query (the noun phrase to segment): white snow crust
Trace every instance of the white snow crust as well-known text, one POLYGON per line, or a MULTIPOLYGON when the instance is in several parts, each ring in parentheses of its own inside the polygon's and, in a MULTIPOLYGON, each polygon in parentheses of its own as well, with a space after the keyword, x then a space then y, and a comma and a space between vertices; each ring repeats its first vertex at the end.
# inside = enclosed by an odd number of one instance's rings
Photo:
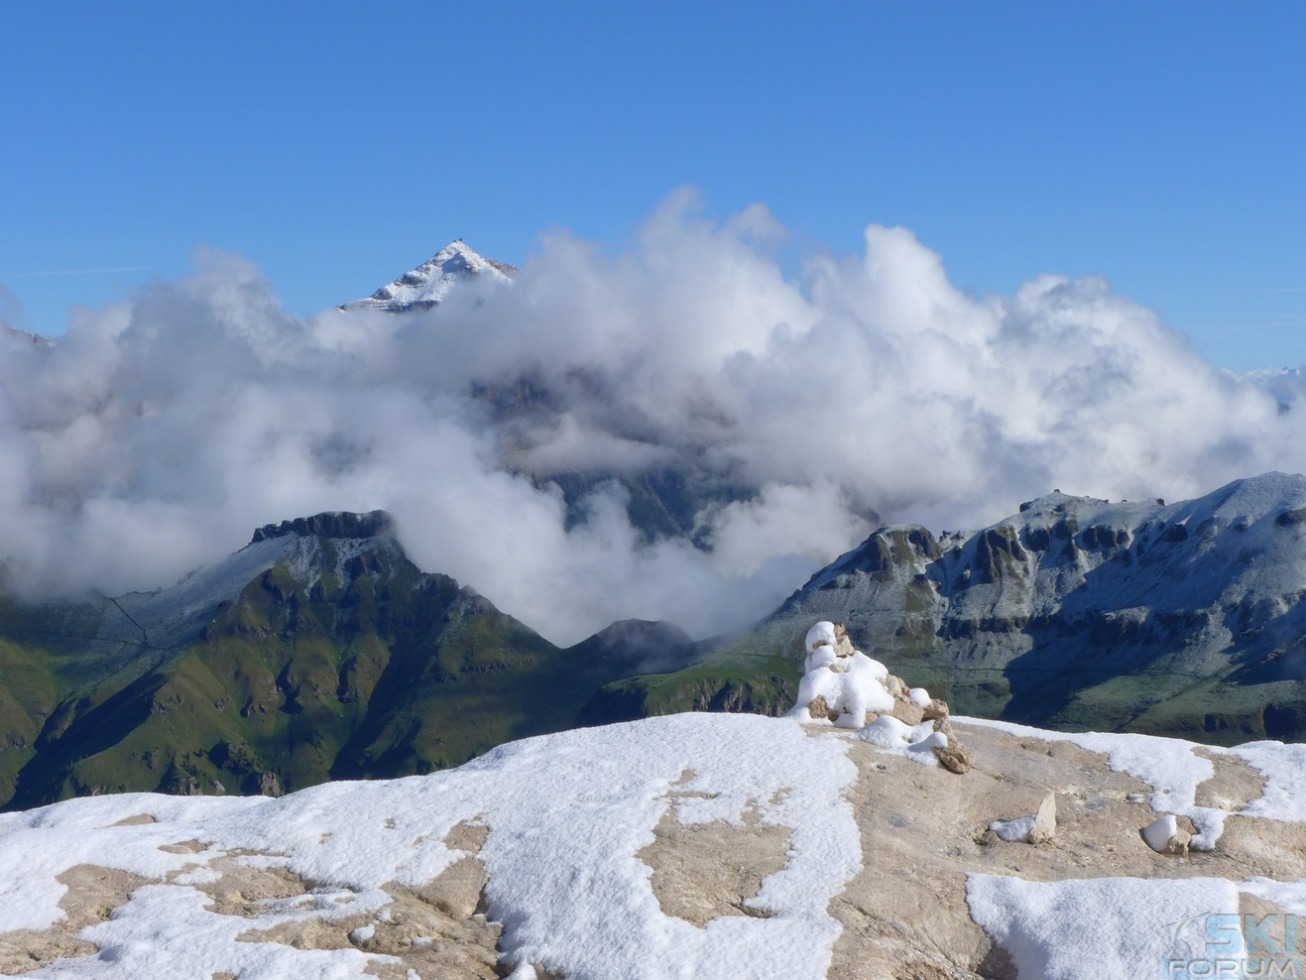
POLYGON ((1027 815, 1021 817, 1005 820, 995 820, 989 824, 989 829, 993 830, 1000 839, 1009 842, 1026 841, 1036 822, 1036 815, 1027 815))
POLYGON ((454 771, 387 782, 332 783, 280 798, 187 798, 140 794, 78 799, 28 812, 0 815, 0 931, 45 928, 61 917, 59 874, 78 863, 95 864, 159 879, 198 865, 173 881, 141 887, 110 919, 83 932, 102 949, 101 955, 60 960, 29 977, 207 976, 224 970, 245 977, 361 977, 367 956, 354 949, 303 951, 272 943, 236 942, 236 935, 306 916, 385 911, 384 882, 420 886, 463 854, 441 843, 459 821, 482 822, 489 830, 479 856, 487 868, 489 915, 505 925, 501 943, 509 967, 544 962, 573 980, 659 977, 824 976, 841 926, 828 912, 829 902, 862 867, 858 830, 845 793, 857 773, 841 738, 814 738, 789 721, 742 715, 682 715, 537 738, 506 745, 454 771), (762 822, 790 828, 791 850, 786 868, 766 878, 750 905, 768 916, 720 916, 701 928, 662 913, 650 884, 651 869, 637 858, 675 794, 678 818, 685 823, 721 820, 739 825, 750 808, 762 822), (319 885, 314 910, 274 904, 252 920, 207 912, 208 897, 192 886, 215 858, 241 849, 258 853, 238 860, 279 864, 319 885), (199 853, 174 854, 159 848, 195 838, 207 846, 199 853), (118 825, 122 819, 143 814, 158 822, 118 825))
MULTIPOLYGON (((1240 913, 1238 885, 1218 878, 1165 879, 1109 878, 1040 882, 1004 876, 970 874, 967 883, 967 900, 973 920, 1012 956, 1020 978, 1047 980, 1141 980, 1148 977, 1177 977, 1188 973, 1162 972, 1167 957, 1201 956, 1203 950, 1206 916, 1240 913)), ((1241 945, 1224 950, 1230 956, 1241 955, 1241 945)))
MULTIPOLYGON (((109 919, 81 931, 101 952, 59 960, 27 975, 40 978, 239 975, 243 978, 362 976, 381 957, 354 949, 304 950, 278 943, 237 941, 240 935, 310 918, 371 917, 355 931, 359 942, 389 914, 388 882, 418 888, 465 853, 443 843, 458 823, 482 824, 488 831, 478 856, 487 869, 488 916, 502 924, 503 969, 522 980, 531 980, 537 962, 574 980, 826 976, 840 925, 829 913, 830 902, 875 855, 864 854, 848 796, 857 772, 847 753, 856 738, 884 751, 927 756, 935 734, 885 715, 853 734, 750 715, 687 714, 536 738, 506 745, 454 771, 391 781, 327 784, 280 799, 177 797, 143 794, 83 798, 0 818, 0 932, 46 928, 60 918, 61 874, 79 863, 118 869, 150 878, 109 919), (651 887, 651 869, 638 858, 674 801, 676 818, 685 823, 723 821, 743 827, 746 815, 790 831, 787 866, 766 878, 748 907, 765 915, 721 915, 700 928, 663 912, 651 887), (257 866, 283 866, 312 884, 310 895, 267 902, 253 918, 219 915, 196 886, 217 878, 214 862, 225 856, 257 866), (198 854, 162 849, 186 841, 202 842, 198 854)), ((1306 881, 1102 877, 1048 882, 977 873, 967 876, 967 905, 973 920, 1014 958, 1020 977, 1078 980, 1191 975, 1164 965, 1209 950, 1208 916, 1240 914, 1240 895, 1258 895, 1297 915, 1306 915, 1306 881)), ((985 725, 1028 738, 1072 741, 1151 784, 1164 831, 1181 812, 1216 828, 1220 822, 1191 803, 1210 766, 1196 751, 1234 754, 1267 775, 1263 795, 1236 811, 1248 818, 1303 821, 1303 746, 1263 742, 1228 750, 1139 735, 1053 733, 1017 725, 957 718, 961 725, 985 725)), ((1000 823, 999 836, 1020 841, 1028 832, 1029 817, 1000 823)), ((1239 955, 1237 932, 1221 953, 1239 955)))
POLYGON ((1158 853, 1164 853, 1169 842, 1175 836, 1177 829, 1177 818, 1172 814, 1167 814, 1157 818, 1142 829, 1141 833, 1148 846, 1158 853))
POLYGON ((947 736, 933 730, 933 722, 924 722, 916 726, 910 726, 890 715, 882 715, 861 729, 852 736, 891 753, 900 755, 926 765, 939 765, 938 760, 932 750, 936 747, 947 747, 947 736))

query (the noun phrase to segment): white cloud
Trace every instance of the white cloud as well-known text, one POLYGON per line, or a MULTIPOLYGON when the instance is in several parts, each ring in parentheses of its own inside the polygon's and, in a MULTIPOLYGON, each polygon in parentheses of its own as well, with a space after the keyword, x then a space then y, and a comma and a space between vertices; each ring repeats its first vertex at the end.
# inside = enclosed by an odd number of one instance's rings
POLYGON ((1266 469, 1303 469, 1302 412, 1279 407, 1300 398, 1300 379, 1277 379, 1275 387, 1215 371, 1174 331, 1100 280, 1038 275, 1010 296, 971 297, 949 283, 941 259, 902 228, 868 227, 864 255, 811 258, 800 277, 787 279, 771 249, 784 232, 759 205, 720 225, 696 215, 693 198, 679 193, 657 211, 629 251, 615 256, 563 233, 547 238, 510 288, 462 287, 431 313, 410 317, 329 310, 304 322, 286 314, 257 270, 242 258, 204 252, 191 278, 152 285, 127 305, 78 313, 52 350, 8 343, 0 351, 0 554, 31 589, 159 587, 243 545, 254 526, 329 509, 391 509, 410 553, 425 568, 454 575, 556 641, 572 642, 620 617, 669 618, 703 634, 767 612, 818 565, 857 543, 877 518, 950 527, 986 524, 1052 487, 1104 497, 1188 496, 1266 469), (649 544, 626 520, 624 491, 606 478, 656 464, 724 491, 697 519, 707 553, 680 539, 649 544), (572 523, 551 475, 578 471, 594 484, 583 521, 572 523))

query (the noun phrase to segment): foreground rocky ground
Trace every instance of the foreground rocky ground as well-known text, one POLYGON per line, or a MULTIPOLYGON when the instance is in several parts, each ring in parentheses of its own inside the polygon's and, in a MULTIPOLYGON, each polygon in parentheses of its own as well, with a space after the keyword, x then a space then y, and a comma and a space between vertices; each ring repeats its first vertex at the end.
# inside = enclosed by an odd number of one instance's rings
POLYGON ((1206 955, 1193 947, 1194 916, 1252 916, 1268 933, 1306 911, 1306 800, 1293 790, 1300 746, 1263 745, 1242 754, 1142 736, 1094 736, 1106 751, 1090 751, 1064 735, 952 720, 973 764, 960 776, 906 749, 882 749, 833 726, 747 716, 685 715, 516 742, 454 772, 387 782, 330 784, 279 799, 186 799, 140 794, 79 800, 0 818, 0 972, 30 976, 376 977, 775 977, 888 978, 1162 976, 1160 964, 1188 929, 1186 956, 1206 955), (1224 828, 1196 841, 1212 849, 1157 853, 1140 832, 1168 811, 1181 829, 1224 828), (1052 793, 1057 817, 1052 837, 1037 844, 1003 839, 990 825, 1037 812, 1052 793), (1168 768, 1149 781, 1131 773, 1166 758, 1168 768))

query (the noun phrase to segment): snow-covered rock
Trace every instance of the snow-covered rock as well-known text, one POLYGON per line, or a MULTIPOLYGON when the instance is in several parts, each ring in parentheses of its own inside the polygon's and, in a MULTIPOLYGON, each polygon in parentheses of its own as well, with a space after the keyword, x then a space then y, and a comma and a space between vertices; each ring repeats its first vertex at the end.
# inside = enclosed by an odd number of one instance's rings
POLYGON ((513 265, 482 256, 459 239, 446 246, 425 262, 392 282, 380 288, 369 297, 343 304, 338 308, 342 310, 379 310, 395 313, 426 310, 442 302, 451 290, 459 284, 482 278, 507 283, 517 271, 513 265))
POLYGON ((1006 820, 998 820, 990 823, 989 828, 1000 839, 1007 842, 1020 841, 1033 844, 1045 843, 1055 838, 1056 818, 1056 793, 1048 793, 1040 804, 1039 808, 1034 814, 1006 820))
POLYGON ((1186 855, 1189 850, 1192 834, 1182 826, 1174 814, 1164 814, 1141 829, 1141 835, 1151 849, 1161 854, 1178 855, 1186 855))
POLYGON ((805 639, 806 657, 796 705, 790 715, 805 721, 828 721, 841 727, 858 729, 881 714, 894 711, 895 699, 886 686, 889 676, 886 666, 853 648, 843 627, 823 620, 811 626, 805 639))
POLYGON ((910 688, 901 678, 890 674, 883 664, 854 649, 844 626, 821 620, 810 627, 804 641, 806 656, 796 704, 786 716, 804 722, 827 722, 843 728, 860 729, 858 737, 874 745, 907 751, 918 761, 937 761, 952 772, 963 773, 970 769, 970 757, 948 723, 947 703, 931 698, 924 688, 910 688))

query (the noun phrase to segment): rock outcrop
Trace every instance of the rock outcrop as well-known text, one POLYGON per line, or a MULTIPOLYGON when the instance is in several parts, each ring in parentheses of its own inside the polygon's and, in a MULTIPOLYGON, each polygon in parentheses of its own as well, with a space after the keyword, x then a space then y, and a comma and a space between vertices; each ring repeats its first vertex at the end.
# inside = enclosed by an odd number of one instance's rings
POLYGON ((278 524, 269 524, 255 530, 251 543, 292 535, 342 539, 365 539, 390 534, 392 527, 392 521, 388 513, 380 510, 362 514, 346 512, 326 512, 309 517, 283 521, 278 524))
POLYGON ((1261 738, 1296 740, 1306 736, 1306 515, 1306 477, 1271 473, 1231 483, 1200 499, 1166 504, 1158 500, 1111 501, 1053 493, 1021 505, 1020 512, 977 532, 932 532, 915 525, 886 526, 818 573, 752 634, 731 642, 730 651, 781 648, 815 619, 845 623, 850 640, 942 696, 960 713, 1052 727, 1140 731, 1229 745, 1261 738))

